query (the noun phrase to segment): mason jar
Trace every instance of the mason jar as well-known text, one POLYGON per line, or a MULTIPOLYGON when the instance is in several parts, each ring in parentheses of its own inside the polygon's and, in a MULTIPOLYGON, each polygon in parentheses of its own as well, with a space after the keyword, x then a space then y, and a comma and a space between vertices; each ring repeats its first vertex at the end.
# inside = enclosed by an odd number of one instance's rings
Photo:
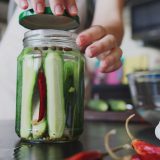
POLYGON ((18 57, 17 62, 17 75, 16 110, 16 133, 21 139, 36 142, 59 142, 72 141, 78 138, 81 134, 83 130, 84 108, 84 68, 85 60, 75 43, 75 34, 65 31, 49 29, 42 29, 40 30, 34 30, 26 32, 24 36, 24 48, 22 52, 18 57))

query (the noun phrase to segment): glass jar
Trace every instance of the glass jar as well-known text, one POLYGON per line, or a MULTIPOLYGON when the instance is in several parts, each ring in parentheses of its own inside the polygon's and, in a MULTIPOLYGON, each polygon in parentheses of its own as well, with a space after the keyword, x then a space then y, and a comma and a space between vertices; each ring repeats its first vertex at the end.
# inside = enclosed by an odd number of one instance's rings
POLYGON ((47 142, 58 142, 71 141, 77 139, 81 134, 83 130, 84 108, 84 67, 85 59, 78 49, 75 42, 75 34, 70 32, 48 29, 50 30, 35 30, 24 33, 24 49, 18 58, 17 73, 17 86, 16 109, 16 132, 19 137, 25 140, 36 142, 44 141, 47 142))

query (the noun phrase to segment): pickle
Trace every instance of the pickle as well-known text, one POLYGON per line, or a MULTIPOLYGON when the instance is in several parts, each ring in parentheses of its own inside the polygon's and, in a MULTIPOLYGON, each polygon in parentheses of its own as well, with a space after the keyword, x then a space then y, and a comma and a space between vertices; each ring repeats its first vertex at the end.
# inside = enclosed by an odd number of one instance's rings
POLYGON ((21 108, 20 115, 21 113, 21 117, 20 122, 16 122, 20 124, 20 135, 21 137, 26 139, 30 136, 31 132, 32 113, 32 101, 34 90, 35 85, 38 72, 39 69, 41 64, 41 59, 39 58, 34 59, 31 57, 26 57, 28 56, 24 57, 23 63, 21 63, 21 66, 20 65, 17 67, 23 67, 22 68, 22 78, 20 77, 18 78, 21 78, 21 96, 19 100, 21 102, 17 103, 17 108, 21 108))
POLYGON ((49 50, 45 58, 44 63, 44 70, 46 78, 47 90, 47 116, 49 137, 52 139, 54 139, 61 138, 63 134, 65 126, 66 114, 65 116, 64 97, 64 93, 63 88, 64 90, 63 81, 64 83, 63 76, 63 60, 61 54, 61 52, 56 50, 55 51, 49 50))

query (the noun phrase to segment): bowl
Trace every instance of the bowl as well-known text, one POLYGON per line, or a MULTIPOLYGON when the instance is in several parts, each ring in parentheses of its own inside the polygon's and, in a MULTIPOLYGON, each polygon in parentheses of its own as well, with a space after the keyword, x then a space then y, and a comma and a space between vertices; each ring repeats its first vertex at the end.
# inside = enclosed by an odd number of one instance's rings
POLYGON ((133 104, 137 112, 142 118, 155 126, 159 123, 160 119, 160 71, 140 71, 142 72, 137 72, 131 73, 127 75, 128 79, 129 85, 130 90, 133 104))

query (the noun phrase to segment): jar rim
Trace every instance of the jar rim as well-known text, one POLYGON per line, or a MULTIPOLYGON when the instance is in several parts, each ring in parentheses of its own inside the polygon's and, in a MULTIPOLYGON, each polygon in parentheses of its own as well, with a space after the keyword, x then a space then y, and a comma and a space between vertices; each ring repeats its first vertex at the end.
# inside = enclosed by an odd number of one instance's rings
POLYGON ((73 32, 59 30, 51 29, 39 29, 37 30, 33 30, 27 31, 24 35, 23 43, 24 47, 33 46, 31 47, 44 46, 49 46, 47 47, 53 46, 66 47, 75 49, 79 49, 76 43, 76 40, 77 34, 73 32))
POLYGON ((65 37, 70 37, 74 39, 76 39, 77 35, 76 33, 72 32, 59 30, 51 29, 38 29, 36 30, 32 30, 25 32, 24 37, 24 39, 31 37, 39 36, 44 37, 51 37, 53 36, 62 37, 60 36, 65 37))

